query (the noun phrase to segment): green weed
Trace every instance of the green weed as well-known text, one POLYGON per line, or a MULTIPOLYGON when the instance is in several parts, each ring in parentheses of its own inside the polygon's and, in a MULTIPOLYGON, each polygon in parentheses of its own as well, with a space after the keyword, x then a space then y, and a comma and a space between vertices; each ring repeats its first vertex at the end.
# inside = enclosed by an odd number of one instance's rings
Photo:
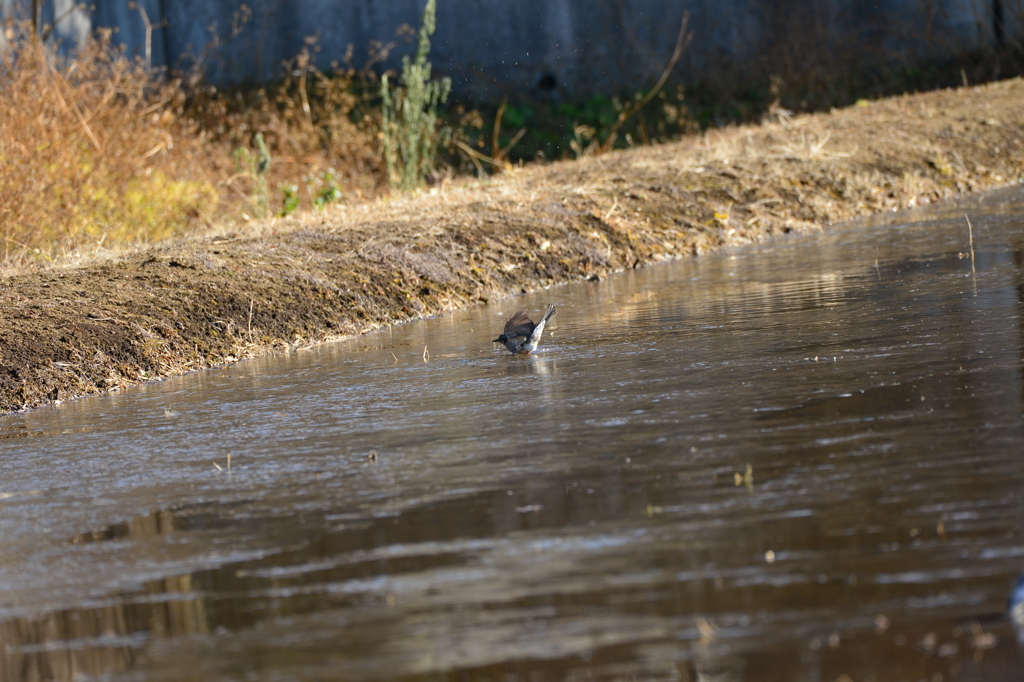
POLYGON ((300 207, 300 198, 298 193, 299 189, 297 185, 291 184, 283 184, 278 187, 282 193, 282 205, 281 210, 276 214, 280 217, 284 217, 292 213, 300 207))
POLYGON ((331 203, 339 201, 342 197, 341 189, 335 179, 334 169, 330 169, 321 176, 320 183, 320 187, 311 193, 314 197, 313 202, 315 208, 321 209, 331 203))
POLYGON ((431 65, 427 58, 430 48, 430 37, 435 31, 435 0, 428 0, 423 16, 415 59, 404 57, 399 86, 392 90, 387 73, 382 77, 380 85, 383 150, 389 182, 394 189, 411 190, 423 184, 426 176, 434 167, 438 146, 445 144, 446 132, 437 128, 437 107, 446 101, 451 88, 450 78, 431 82, 431 65))

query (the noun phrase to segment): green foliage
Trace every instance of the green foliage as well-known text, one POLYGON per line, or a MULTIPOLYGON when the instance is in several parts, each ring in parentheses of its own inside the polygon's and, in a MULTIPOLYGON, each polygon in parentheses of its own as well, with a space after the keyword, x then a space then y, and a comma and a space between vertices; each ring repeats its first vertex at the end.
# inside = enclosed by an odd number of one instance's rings
POLYGON ((431 65, 427 59, 430 48, 430 36, 434 33, 436 0, 428 0, 424 12, 415 59, 405 56, 399 84, 393 91, 386 73, 381 80, 383 150, 389 181, 393 188, 412 190, 423 183, 427 173, 434 167, 439 145, 446 141, 448 133, 446 129, 438 130, 437 106, 446 102, 452 84, 449 78, 431 82, 431 65))
MULTIPOLYGON (((508 102, 502 112, 497 140, 493 139, 493 123, 499 109, 498 102, 482 103, 455 102, 445 112, 446 117, 456 129, 457 138, 473 148, 484 152, 496 146, 501 150, 511 144, 507 158, 512 162, 548 159, 577 158, 589 153, 604 143, 622 111, 645 96, 646 91, 636 91, 622 97, 608 97, 600 94, 581 101, 547 101, 537 98, 522 97, 508 102)), ((616 139, 615 148, 624 148, 640 144, 668 141, 700 130, 688 96, 681 87, 663 88, 647 106, 625 124, 616 139)), ((471 168, 465 159, 451 161, 467 173, 471 168)))
POLYGON ((297 210, 300 204, 300 200, 298 192, 298 186, 293 184, 282 184, 279 187, 283 194, 281 210, 276 214, 280 217, 284 217, 297 210))
MULTIPOLYGON (((315 209, 323 209, 329 204, 339 201, 344 196, 333 168, 332 167, 319 176, 307 176, 304 180, 308 195, 315 209)), ((290 184, 282 184, 278 186, 282 193, 282 199, 281 210, 276 214, 280 217, 285 217, 298 209, 301 204, 301 199, 298 185, 290 184)))
POLYGON ((315 193, 313 201, 315 208, 321 209, 330 203, 340 200, 342 196, 341 190, 335 179, 333 169, 325 172, 322 177, 322 185, 315 193))

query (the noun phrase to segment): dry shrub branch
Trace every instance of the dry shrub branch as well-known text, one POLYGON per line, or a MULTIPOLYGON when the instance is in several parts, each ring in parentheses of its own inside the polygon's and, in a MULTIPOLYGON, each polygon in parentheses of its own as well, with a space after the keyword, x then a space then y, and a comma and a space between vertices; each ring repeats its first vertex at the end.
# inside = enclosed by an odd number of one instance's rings
POLYGON ((34 254, 51 255, 56 251, 113 241, 124 243, 169 237, 208 217, 218 201, 212 178, 190 162, 195 150, 180 143, 182 136, 168 105, 166 89, 156 88, 150 74, 137 62, 128 60, 109 45, 109 34, 101 33, 85 44, 74 59, 60 59, 30 32, 22 29, 12 48, 0 56, 0 254, 7 263, 34 254))
MULTIPOLYGON (((308 39, 305 46, 296 57, 283 65, 284 78, 273 86, 254 90, 241 88, 226 90, 200 85, 190 87, 188 103, 183 112, 214 144, 233 156, 238 149, 257 150, 256 136, 262 134, 272 160, 264 177, 270 200, 271 213, 287 213, 300 205, 306 208, 322 207, 333 186, 350 199, 373 198, 385 190, 387 180, 376 136, 379 123, 364 104, 354 70, 332 65, 332 73, 326 73, 315 65, 316 44, 308 39), (299 198, 299 204, 287 204, 289 197, 299 198)), ((228 201, 250 207, 257 180, 237 163, 221 174, 221 184, 228 201)))
POLYGON ((184 234, 209 225, 215 215, 220 224, 242 219, 252 206, 257 179, 240 167, 235 151, 255 148, 257 135, 262 133, 276 162, 266 177, 258 178, 268 186, 269 206, 275 211, 289 195, 292 210, 302 204, 313 207, 346 194, 371 197, 380 190, 383 174, 370 124, 353 123, 354 97, 351 73, 330 78, 313 66, 313 45, 309 45, 287 66, 289 75, 272 91, 223 93, 196 80, 166 79, 111 45, 109 32, 99 32, 70 57, 61 57, 42 42, 28 26, 13 27, 9 50, 0 55, 0 266, 23 267, 72 251, 139 244, 184 234))

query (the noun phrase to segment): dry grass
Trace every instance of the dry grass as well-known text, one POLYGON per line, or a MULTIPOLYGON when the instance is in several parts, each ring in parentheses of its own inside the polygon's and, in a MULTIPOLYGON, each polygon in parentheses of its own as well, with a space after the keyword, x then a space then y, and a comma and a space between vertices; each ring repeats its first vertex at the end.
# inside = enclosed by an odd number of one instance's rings
POLYGON ((285 80, 274 92, 222 93, 213 88, 161 78, 113 47, 102 31, 71 58, 59 58, 26 27, 18 27, 9 38, 13 48, 0 55, 0 267, 21 269, 66 254, 156 241, 210 226, 215 216, 220 224, 259 216, 253 205, 262 204, 265 213, 281 210, 286 195, 294 197, 288 208, 311 207, 349 194, 359 198, 379 192, 383 180, 374 137, 350 119, 356 103, 348 77, 330 78, 310 67, 306 50, 289 67, 300 76, 285 80), (273 159, 268 170, 258 177, 238 161, 238 149, 252 150, 257 131, 265 135, 273 159))
MULTIPOLYGON (((272 88, 219 90, 213 87, 186 86, 191 95, 182 112, 214 145, 233 153, 240 149, 256 149, 255 135, 262 133, 272 158, 263 180, 267 186, 269 213, 289 213, 284 203, 286 187, 299 198, 299 207, 312 208, 323 204, 332 183, 346 199, 362 199, 380 195, 388 184, 375 132, 380 124, 363 105, 357 92, 370 88, 355 84, 357 73, 338 70, 329 76, 312 65, 308 47, 285 66, 286 77, 272 88)), ((257 188, 252 174, 232 160, 230 173, 225 174, 221 182, 225 193, 236 203, 258 215, 252 204, 257 188)))
POLYGON ((128 243, 171 236, 207 219, 216 207, 218 195, 214 177, 195 161, 197 146, 190 143, 160 91, 155 93, 150 75, 137 63, 126 60, 113 50, 103 35, 83 46, 77 59, 60 60, 29 32, 16 41, 17 47, 0 56, 0 234, 4 262, 47 257, 64 250, 108 242, 128 243))

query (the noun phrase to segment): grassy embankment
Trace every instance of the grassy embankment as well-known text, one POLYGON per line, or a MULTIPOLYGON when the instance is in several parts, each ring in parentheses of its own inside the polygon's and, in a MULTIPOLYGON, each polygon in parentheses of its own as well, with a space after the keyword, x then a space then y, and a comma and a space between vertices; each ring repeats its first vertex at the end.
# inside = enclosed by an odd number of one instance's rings
MULTIPOLYGON (((336 65, 328 74, 316 66, 316 46, 310 43, 282 69, 283 79, 273 86, 222 91, 205 84, 201 72, 183 73, 170 78, 120 54, 102 32, 71 59, 58 59, 25 27, 8 27, 11 48, 0 57, 0 268, 17 270, 92 252, 106 253, 171 237, 198 234, 339 202, 351 204, 388 194, 387 147, 380 131, 388 126, 374 63, 400 40, 393 41, 360 70, 336 65)), ((857 100, 1017 73, 1023 61, 1014 46, 924 66, 902 65, 894 55, 851 53, 828 34, 781 14, 774 35, 801 35, 801 41, 777 41, 755 63, 729 67, 686 89, 675 85, 621 97, 596 96, 580 103, 522 93, 496 102, 450 101, 439 109, 439 125, 448 132, 430 178, 436 183, 472 174, 499 174, 517 163, 598 155, 612 146, 619 148, 666 142, 722 125, 749 123, 853 104, 857 100), (650 94, 654 98, 623 122, 619 119, 650 94)))
MULTIPOLYGON (((764 238, 881 211, 909 207, 1019 181, 1024 173, 1024 81, 861 103, 829 114, 794 115, 774 106, 770 122, 690 134, 669 143, 602 155, 600 130, 588 140, 572 125, 563 152, 580 160, 515 168, 496 162, 502 176, 442 180, 427 192, 389 196, 377 132, 382 124, 355 72, 326 77, 300 55, 298 76, 275 89, 226 95, 187 80, 163 81, 97 42, 70 62, 51 61, 39 43, 28 40, 4 59, 0 121, 0 224, 4 262, 11 273, 0 285, 0 412, 107 390, 368 329, 523 291, 764 238), (146 247, 145 243, 171 235, 179 238, 146 247)), ((454 130, 466 146, 502 151, 504 123, 474 141, 469 131, 489 129, 471 122, 454 130)), ((696 127, 676 104, 654 101, 683 128, 696 127)), ((469 115, 453 104, 448 121, 469 115)), ((630 125, 653 127, 638 116, 630 125)))
POLYGON ((74 267, 48 268, 0 282, 0 410, 9 411, 112 389, 373 328, 524 291, 799 230, 814 229, 852 217, 910 207, 1024 180, 1024 81, 1017 79, 986 86, 893 98, 830 113, 717 131, 662 145, 513 170, 496 179, 454 181, 423 192, 250 223, 246 231, 179 240, 74 267))

